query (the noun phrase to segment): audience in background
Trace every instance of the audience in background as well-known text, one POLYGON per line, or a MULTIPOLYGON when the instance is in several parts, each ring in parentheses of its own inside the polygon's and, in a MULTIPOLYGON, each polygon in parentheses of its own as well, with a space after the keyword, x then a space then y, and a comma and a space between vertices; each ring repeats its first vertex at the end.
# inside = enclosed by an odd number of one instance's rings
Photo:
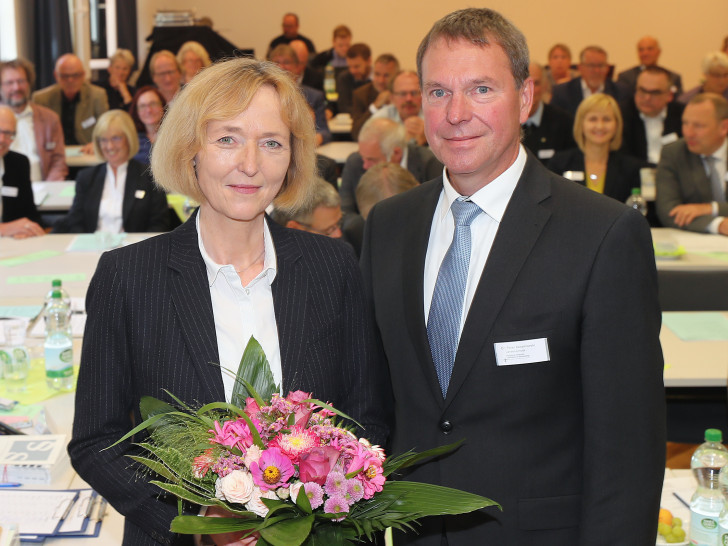
POLYGON ((647 66, 637 77, 636 89, 631 97, 620 105, 624 122, 622 151, 627 154, 645 160, 654 166, 659 162, 661 151, 664 145, 675 141, 682 136, 682 114, 684 106, 674 100, 671 75, 666 69, 656 66, 647 66))
POLYGON ((336 190, 326 181, 317 176, 310 190, 310 198, 305 206, 289 210, 278 209, 274 208, 272 216, 277 223, 286 227, 318 234, 333 238, 342 238, 341 224, 343 216, 340 197, 336 190))
POLYGON ((149 167, 131 158, 138 152, 139 144, 134 123, 128 113, 120 110, 111 110, 100 117, 93 133, 94 150, 98 158, 105 162, 81 171, 77 177, 75 195, 69 213, 54 226, 55 233, 91 233, 98 231, 113 233, 128 232, 159 232, 168 230, 169 211, 165 193, 155 185, 149 167))
POLYGON ((51 181, 64 180, 68 172, 65 156, 64 136, 59 116, 51 110, 30 101, 31 90, 35 82, 35 70, 31 63, 22 59, 0 62, 0 101, 12 109, 17 122, 16 135, 10 146, 11 150, 25 155, 30 162, 30 176, 32 181, 46 180, 51 181))
MULTIPOLYGON (((622 87, 622 93, 626 96, 633 96, 637 85, 637 78, 642 71, 649 67, 654 67, 658 66, 658 62, 661 51, 658 40, 650 36, 645 36, 638 41, 637 46, 637 50, 640 64, 634 67, 619 73, 617 80, 617 84, 622 87)), ((682 83, 680 75, 671 71, 665 69, 669 77, 672 92, 679 96, 682 92, 682 83)))
POLYGON ((426 145, 427 141, 425 136, 422 109, 422 98, 417 73, 413 71, 400 71, 393 79, 391 85, 391 104, 384 106, 372 115, 372 119, 385 118, 393 120, 404 125, 407 135, 407 139, 419 145, 426 145))
POLYGON ((337 109, 339 113, 351 113, 354 90, 364 85, 370 81, 371 69, 371 50, 368 45, 361 43, 355 43, 347 50, 347 65, 348 69, 337 76, 336 85, 336 90, 338 94, 337 109))
POLYGON ((201 69, 208 67, 212 63, 209 54, 202 44, 195 41, 186 41, 180 48, 177 53, 177 62, 181 69, 181 85, 188 83, 201 69))
POLYGON ((356 202, 361 216, 365 221, 373 205, 383 200, 411 189, 419 185, 413 174, 396 163, 386 162, 375 165, 368 169, 361 178, 356 189, 356 202))
POLYGON ((686 104, 695 96, 702 93, 715 93, 728 99, 728 54, 718 51, 709 53, 703 60, 702 65, 702 70, 704 77, 703 83, 689 90, 678 97, 679 102, 686 104))
POLYGON ((728 100, 714 92, 695 95, 685 107, 682 118, 683 138, 664 147, 656 173, 657 197, 657 214, 664 227, 674 227, 700 232, 718 233, 728 236, 728 204, 726 200, 726 169, 728 158, 728 100))
POLYGON ((387 53, 378 56, 374 63, 371 81, 355 90, 353 94, 353 101, 351 114, 352 120, 351 137, 357 141, 359 131, 364 123, 381 108, 392 103, 392 95, 390 86, 394 77, 399 71, 399 62, 395 56, 387 53))
POLYGON ((544 77, 544 70, 539 64, 531 62, 529 66, 529 73, 534 82, 533 100, 528 120, 523 124, 523 144, 544 163, 553 156, 555 152, 575 147, 572 134, 573 124, 573 117, 559 107, 547 104, 543 98, 548 89, 548 82, 544 77))
POLYGON ((161 50, 153 54, 149 64, 149 69, 151 77, 155 85, 161 92, 168 104, 172 102, 181 88, 182 73, 176 57, 170 50, 161 50))
POLYGON ((69 53, 61 56, 56 62, 54 74, 57 83, 32 93, 32 101, 54 111, 60 118, 66 145, 83 145, 91 143, 94 128, 100 116, 109 110, 107 95, 103 89, 87 81, 84 67, 80 59, 74 54, 69 53))
POLYGON ((108 79, 92 82, 102 88, 106 91, 110 109, 122 109, 127 110, 136 91, 135 87, 128 84, 128 80, 132 72, 135 63, 135 59, 131 51, 127 49, 117 49, 109 59, 108 75, 108 79))
POLYGON ((604 93, 619 100, 619 93, 615 83, 608 78, 610 68, 607 59, 607 52, 599 46, 588 46, 580 52, 579 72, 580 76, 572 79, 568 82, 557 85, 553 88, 551 103, 565 110, 572 115, 575 115, 577 109, 582 100, 595 93, 604 93))
POLYGON ((34 202, 30 176, 30 166, 27 158, 23 155, 10 150, 10 145, 15 136, 16 128, 16 118, 10 107, 0 104, 0 187, 2 191, 0 195, 0 237, 11 237, 20 239, 44 234, 40 218, 34 202))
POLYGON ((548 64, 545 70, 547 80, 551 90, 555 85, 565 83, 579 76, 579 72, 571 67, 572 57, 570 48, 566 45, 561 43, 557 43, 551 47, 548 53, 548 64))
POLYGON ((304 42, 300 40, 292 40, 289 45, 295 53, 298 60, 299 68, 296 75, 296 80, 299 85, 304 85, 323 92, 323 76, 314 69, 308 66, 309 56, 309 52, 304 42))
POLYGON ((287 45, 293 40, 298 39, 303 41, 306 45, 310 53, 314 54, 316 51, 315 47, 312 41, 298 32, 299 28, 299 19, 297 15, 293 13, 287 13, 283 16, 282 25, 282 35, 275 38, 270 42, 268 50, 268 56, 272 50, 279 45, 287 45))
POLYGON ((155 86, 144 86, 138 90, 134 97, 129 111, 137 131, 139 142, 139 151, 133 156, 136 161, 149 165, 151 157, 151 150, 156 138, 166 107, 166 101, 160 91, 155 86))
POLYGON ((346 25, 339 25, 333 29, 333 44, 332 48, 323 51, 315 56, 310 63, 311 67, 322 73, 327 65, 343 70, 347 68, 346 55, 351 44, 352 36, 351 30, 346 25))
POLYGON ((629 197, 632 188, 641 187, 640 169, 647 164, 618 151, 621 145, 623 123, 618 104, 613 97, 599 92, 586 98, 578 107, 573 128, 573 135, 578 148, 557 152, 549 161, 547 166, 554 172, 583 185, 590 189, 623 202, 629 197))

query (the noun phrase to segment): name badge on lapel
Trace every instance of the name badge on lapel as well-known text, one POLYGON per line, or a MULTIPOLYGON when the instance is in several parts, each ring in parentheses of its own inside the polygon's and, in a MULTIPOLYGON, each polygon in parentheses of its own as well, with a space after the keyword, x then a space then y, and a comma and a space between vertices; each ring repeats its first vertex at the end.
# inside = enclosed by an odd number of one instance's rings
POLYGON ((674 132, 661 136, 661 141, 662 145, 670 144, 671 143, 677 141, 679 137, 678 137, 677 133, 674 132))
POLYGON ((96 117, 92 116, 81 122, 81 125, 83 129, 87 129, 93 126, 96 122, 96 117))
POLYGON ((57 143, 54 141, 49 141, 45 143, 45 149, 48 151, 52 151, 56 149, 56 147, 57 143))
POLYGON ((136 190, 135 193, 135 198, 138 199, 143 199, 145 196, 145 190, 136 190))
POLYGON ((2 186, 0 189, 0 194, 4 197, 17 197, 18 195, 18 189, 17 187, 9 186, 2 186))
POLYGON ((536 339, 524 340, 509 342, 494 343, 494 347, 497 365, 500 366, 505 366, 536 363, 550 361, 550 357, 547 338, 540 338, 536 339))
POLYGON ((552 149, 539 149, 537 153, 539 159, 549 159, 554 156, 556 150, 552 149))
POLYGON ((567 179, 574 181, 584 181, 585 179, 585 175, 583 171, 566 171, 562 173, 562 176, 567 179))

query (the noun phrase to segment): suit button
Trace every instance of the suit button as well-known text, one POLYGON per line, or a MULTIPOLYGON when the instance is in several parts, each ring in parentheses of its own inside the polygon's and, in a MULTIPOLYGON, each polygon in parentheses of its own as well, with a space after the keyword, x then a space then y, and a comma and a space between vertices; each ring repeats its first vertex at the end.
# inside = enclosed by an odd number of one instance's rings
POLYGON ((453 427, 452 423, 448 420, 443 420, 445 421, 441 421, 440 425, 439 425, 441 430, 446 434, 450 433, 452 431, 453 427))

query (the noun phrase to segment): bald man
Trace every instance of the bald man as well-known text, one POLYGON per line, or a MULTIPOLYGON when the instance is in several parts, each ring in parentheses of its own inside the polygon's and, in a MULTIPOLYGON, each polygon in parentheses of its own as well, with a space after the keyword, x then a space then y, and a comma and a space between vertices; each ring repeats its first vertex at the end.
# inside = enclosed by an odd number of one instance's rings
POLYGON ((15 136, 16 128, 16 121, 15 116, 11 108, 0 104, 0 237, 26 238, 45 234, 40 224, 40 218, 33 200, 32 188, 30 178, 30 164, 26 156, 10 151, 10 146, 15 136))
POLYGON ((86 71, 80 59, 75 54, 63 54, 56 62, 54 74, 57 83, 35 92, 32 96, 32 101, 53 110, 60 117, 66 145, 75 145, 91 143, 93 130, 99 117, 109 109, 106 92, 103 88, 93 85, 87 80, 86 71))
MULTIPOLYGON (((621 89, 623 97, 630 97, 634 95, 636 89, 637 77, 646 67, 657 66, 661 50, 658 40, 651 36, 644 36, 637 42, 637 51, 640 64, 634 67, 619 73, 617 83, 621 89)), ((676 96, 682 93, 682 84, 680 75, 666 69, 670 75, 671 83, 671 91, 676 96)))

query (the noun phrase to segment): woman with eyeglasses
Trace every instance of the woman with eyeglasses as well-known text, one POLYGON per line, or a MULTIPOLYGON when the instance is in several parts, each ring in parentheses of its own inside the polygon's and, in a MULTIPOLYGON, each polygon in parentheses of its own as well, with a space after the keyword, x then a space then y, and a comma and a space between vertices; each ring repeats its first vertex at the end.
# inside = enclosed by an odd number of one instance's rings
POLYGON ((147 166, 131 158, 138 151, 139 143, 134 124, 129 114, 121 110, 110 110, 100 117, 93 131, 93 143, 95 154, 106 162, 80 171, 76 181, 76 193, 69 213, 54 226, 54 233, 90 233, 101 231, 113 233, 130 232, 159 232, 168 230, 169 212, 165 193, 156 187, 147 166))
POLYGON ((139 149, 133 159, 148 165, 150 163, 151 149, 155 141, 166 108, 167 102, 159 90, 152 85, 139 88, 133 99, 129 111, 137 131, 139 142, 139 149))

